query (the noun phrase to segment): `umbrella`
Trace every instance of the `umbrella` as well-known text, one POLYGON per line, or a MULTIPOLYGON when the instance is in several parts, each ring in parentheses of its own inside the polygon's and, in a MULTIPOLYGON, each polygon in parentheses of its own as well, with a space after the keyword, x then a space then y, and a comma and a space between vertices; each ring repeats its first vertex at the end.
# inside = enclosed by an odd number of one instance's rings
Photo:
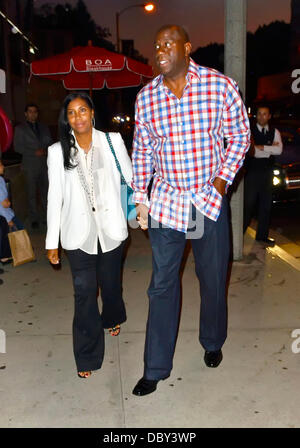
POLYGON ((97 90, 105 88, 114 89, 128 87, 136 87, 152 78, 152 67, 121 54, 111 52, 103 48, 92 46, 89 41, 89 45, 84 47, 80 46, 73 48, 68 52, 44 59, 33 61, 31 64, 31 76, 35 75, 55 80, 62 80, 64 87, 70 90, 79 90, 90 89, 90 95, 92 90, 97 90))
POLYGON ((4 110, 0 107, 0 155, 2 150, 2 152, 3 152, 7 151, 10 146, 12 142, 13 136, 13 130, 12 125, 9 119, 4 110))

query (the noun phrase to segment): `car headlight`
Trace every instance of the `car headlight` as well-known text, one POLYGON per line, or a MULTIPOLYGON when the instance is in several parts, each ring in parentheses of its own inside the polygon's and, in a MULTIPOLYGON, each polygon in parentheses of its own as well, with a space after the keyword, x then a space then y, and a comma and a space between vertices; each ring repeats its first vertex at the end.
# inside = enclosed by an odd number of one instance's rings
POLYGON ((276 186, 280 184, 281 183, 281 179, 279 177, 275 176, 273 178, 273 185, 276 186))

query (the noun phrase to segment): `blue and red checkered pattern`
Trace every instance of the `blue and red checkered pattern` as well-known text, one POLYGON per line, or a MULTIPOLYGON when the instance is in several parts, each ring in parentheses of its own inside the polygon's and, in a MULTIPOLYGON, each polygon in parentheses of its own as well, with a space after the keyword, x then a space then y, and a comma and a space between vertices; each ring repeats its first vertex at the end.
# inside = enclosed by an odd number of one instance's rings
POLYGON ((197 65, 191 58, 187 75, 187 83, 182 96, 179 100, 164 83, 161 74, 139 92, 136 102, 135 130, 132 155, 133 169, 133 201, 150 205, 150 216, 170 228, 185 232, 188 226, 190 202, 210 219, 216 221, 220 212, 222 197, 211 183, 218 176, 227 181, 227 185, 231 184, 237 172, 241 166, 250 142, 250 129, 246 110, 238 91, 237 85, 233 80, 214 70, 197 65), (147 189, 154 170, 155 171, 150 203, 147 198, 147 189), (224 149, 224 137, 228 144, 224 149))

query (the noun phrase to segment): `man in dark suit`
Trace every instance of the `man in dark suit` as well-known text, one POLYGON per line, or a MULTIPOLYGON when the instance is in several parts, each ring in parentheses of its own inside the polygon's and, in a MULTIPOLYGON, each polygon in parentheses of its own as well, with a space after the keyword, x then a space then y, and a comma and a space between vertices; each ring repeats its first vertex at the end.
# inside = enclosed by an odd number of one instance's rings
POLYGON ((25 114, 26 122, 15 127, 14 142, 14 147, 16 152, 22 154, 22 168, 26 178, 28 197, 28 206, 29 218, 31 222, 32 228, 38 228, 39 222, 37 203, 37 191, 39 190, 41 202, 43 210, 43 220, 46 221, 48 181, 47 170, 47 148, 51 145, 52 141, 49 129, 46 125, 38 122, 38 107, 34 104, 27 104, 25 108, 25 114))
POLYGON ((258 220, 256 235, 256 240, 268 245, 274 245, 274 240, 268 237, 270 216, 272 203, 272 187, 273 175, 274 155, 279 155, 282 151, 282 142, 280 132, 269 124, 271 117, 270 107, 266 105, 260 105, 257 110, 257 122, 252 129, 252 141, 250 150, 247 157, 245 165, 246 171, 244 186, 244 233, 250 223, 255 211, 256 203, 258 206, 258 220))

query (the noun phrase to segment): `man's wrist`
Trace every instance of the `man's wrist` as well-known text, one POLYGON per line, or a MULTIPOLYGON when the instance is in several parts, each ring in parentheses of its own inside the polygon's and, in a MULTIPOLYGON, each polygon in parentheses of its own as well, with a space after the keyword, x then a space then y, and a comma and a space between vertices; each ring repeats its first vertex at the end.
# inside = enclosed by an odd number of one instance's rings
POLYGON ((214 186, 217 190, 222 196, 226 193, 226 189, 227 181, 222 178, 217 176, 214 180, 213 183, 214 186))

